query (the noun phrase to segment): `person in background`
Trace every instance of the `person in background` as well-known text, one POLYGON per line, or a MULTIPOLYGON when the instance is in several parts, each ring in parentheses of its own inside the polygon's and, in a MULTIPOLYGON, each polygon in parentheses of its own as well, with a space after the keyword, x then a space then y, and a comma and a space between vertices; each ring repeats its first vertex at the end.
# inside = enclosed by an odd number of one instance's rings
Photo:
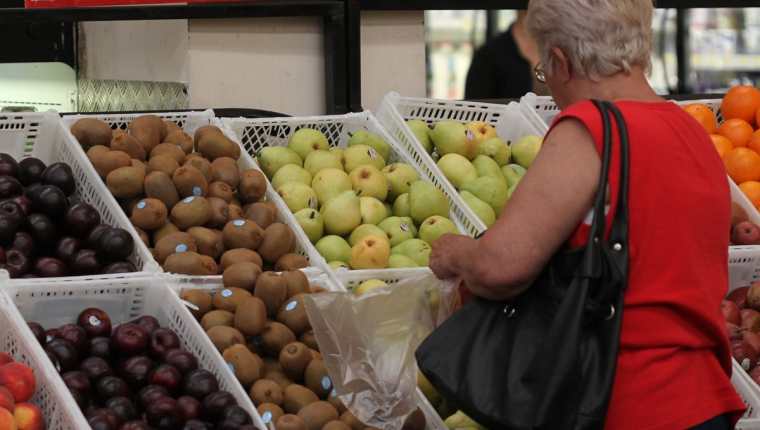
MULTIPOLYGON (((546 82, 557 105, 562 109, 545 137, 543 146, 493 226, 480 239, 448 234, 433 242, 429 265, 438 278, 461 280, 473 294, 485 300, 509 301, 527 290, 555 252, 584 246, 588 240, 590 212, 599 180, 603 142, 601 115, 589 99, 614 101, 625 119, 630 136, 629 213, 629 276, 625 296, 617 368, 605 428, 619 430, 659 430, 680 429, 725 430, 732 428, 746 408, 731 383, 732 360, 721 303, 728 289, 728 250, 731 219, 730 193, 723 163, 703 127, 680 107, 659 97, 647 82, 651 53, 653 4, 651 0, 531 0, 526 24, 536 40, 541 61, 535 68, 536 79, 546 82)), ((610 208, 616 207, 619 178, 619 157, 613 149, 610 179, 610 208)))

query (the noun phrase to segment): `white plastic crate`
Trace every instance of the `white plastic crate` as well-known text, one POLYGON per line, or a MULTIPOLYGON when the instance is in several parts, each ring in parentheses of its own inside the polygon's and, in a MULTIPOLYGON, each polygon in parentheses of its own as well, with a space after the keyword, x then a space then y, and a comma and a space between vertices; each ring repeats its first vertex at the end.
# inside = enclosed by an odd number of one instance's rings
MULTIPOLYGON (((185 306, 166 283, 170 275, 157 274, 125 278, 112 275, 105 275, 97 279, 76 280, 60 285, 34 283, 30 284, 19 283, 8 286, 2 290, 15 307, 11 307, 2 313, 14 322, 27 343, 38 343, 25 322, 36 321, 47 329, 74 322, 81 311, 89 307, 97 307, 108 313, 112 320, 113 327, 143 315, 151 315, 158 319, 162 327, 167 327, 176 332, 184 348, 196 356, 201 367, 213 373, 218 378, 220 389, 231 393, 239 405, 249 413, 258 429, 266 429, 248 395, 237 382, 219 353, 185 306)), ((59 378, 55 386, 66 392, 61 405, 71 413, 73 421, 72 429, 85 429, 89 427, 83 414, 59 378)), ((45 360, 49 371, 55 371, 40 346, 33 353, 45 360)))
MULTIPOLYGON (((396 141, 384 130, 376 118, 369 111, 359 113, 329 116, 252 119, 240 118, 223 120, 224 124, 237 136, 246 152, 255 156, 262 148, 270 146, 287 146, 289 138, 298 128, 309 127, 319 130, 326 136, 330 145, 334 147, 346 147, 348 143, 349 133, 364 129, 380 135, 391 147, 391 155, 385 163, 404 162, 416 169, 421 179, 430 181, 439 187, 450 200, 450 218, 462 233, 468 233, 472 231, 466 218, 461 211, 467 207, 456 206, 458 195, 446 190, 436 175, 423 167, 398 145, 396 141)), ((275 202, 279 212, 292 220, 288 224, 298 226, 294 229, 303 242, 308 244, 308 251, 312 261, 317 261, 336 282, 337 280, 337 271, 331 268, 308 239, 305 233, 278 193, 268 184, 267 199, 275 202)), ((379 269, 379 271, 389 273, 393 276, 402 277, 418 273, 418 269, 379 269)), ((350 270, 359 276, 376 270, 350 270)))
POLYGON ((539 96, 530 92, 520 99, 521 104, 525 104, 533 109, 546 125, 550 125, 556 115, 560 113, 560 109, 556 104, 551 96, 539 96))
POLYGON ((737 361, 733 359, 733 364, 731 381, 747 408, 746 412, 735 428, 738 430, 760 430, 760 392, 755 384, 737 361))
POLYGON ((486 230, 486 226, 465 203, 454 186, 448 181, 431 156, 427 153, 406 124, 405 120, 418 119, 430 124, 443 120, 454 120, 463 122, 482 121, 488 123, 496 128, 498 136, 509 142, 530 134, 543 136, 548 128, 528 105, 513 102, 507 105, 404 97, 394 92, 390 92, 383 98, 377 113, 378 119, 393 137, 400 143, 402 147, 439 187, 446 192, 463 218, 467 234, 474 236, 486 230))
MULTIPOLYGON (((5 152, 19 160, 29 156, 38 158, 48 165, 57 162, 64 162, 70 166, 76 180, 76 194, 82 201, 90 204, 97 209, 101 217, 101 222, 127 230, 133 236, 135 243, 135 252, 129 259, 139 271, 154 272, 157 267, 149 250, 143 245, 131 224, 120 208, 111 201, 107 188, 99 179, 94 169, 78 146, 72 148, 67 137, 68 132, 63 126, 58 115, 52 112, 41 113, 0 114, 0 152, 5 152)), ((79 279, 83 276, 59 278, 45 278, 50 282, 68 279, 79 279)))
MULTIPOLYGON (((208 125, 214 125, 222 129, 229 138, 238 143, 238 140, 235 135, 227 130, 220 120, 215 117, 212 109, 198 112, 156 113, 162 119, 175 122, 187 133, 193 136, 197 128, 208 125)), ((105 121, 114 128, 126 129, 128 124, 143 113, 132 113, 126 114, 84 115, 68 116, 63 118, 67 135, 71 143, 79 149, 78 153, 84 156, 88 166, 95 171, 75 137, 69 131, 72 124, 81 118, 95 118, 105 121)), ((319 255, 311 245, 305 234, 297 234, 302 230, 293 216, 287 216, 291 213, 286 209, 285 211, 279 210, 277 220, 282 223, 289 225, 296 235, 296 247, 295 252, 309 259, 311 265, 323 269, 326 264, 322 258, 314 259, 319 255)), ((253 158, 243 150, 238 161, 238 166, 242 169, 253 169, 260 170, 253 158)), ((121 215, 127 217, 96 172, 95 174, 97 182, 103 186, 108 199, 118 210, 121 215)), ((270 200, 272 195, 276 195, 271 188, 269 183, 265 199, 270 200)), ((150 256, 151 260, 155 267, 155 271, 159 272, 164 271, 150 256)))

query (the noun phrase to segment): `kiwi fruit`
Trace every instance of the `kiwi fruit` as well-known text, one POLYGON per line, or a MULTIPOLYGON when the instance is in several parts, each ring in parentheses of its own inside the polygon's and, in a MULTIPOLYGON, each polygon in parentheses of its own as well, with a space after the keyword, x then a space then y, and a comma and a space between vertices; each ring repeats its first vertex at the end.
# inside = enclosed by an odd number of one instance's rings
POLYGON ((273 321, 268 321, 261 335, 261 339, 264 349, 269 355, 278 357, 280 352, 285 345, 295 341, 295 336, 292 331, 283 324, 273 321))
POLYGON ((208 185, 208 190, 207 195, 210 197, 214 197, 219 198, 223 200, 228 203, 230 202, 234 194, 234 190, 227 184, 220 181, 216 181, 208 185))
POLYGON ((190 196, 185 198, 177 203, 172 209, 170 215, 171 221, 181 230, 186 230, 192 227, 205 225, 209 220, 211 216, 211 208, 208 200, 203 197, 190 196))
POLYGON ((78 141, 83 148, 87 150, 94 146, 99 145, 109 146, 112 136, 112 130, 109 124, 103 121, 93 118, 83 118, 76 121, 71 127, 70 131, 78 141))
POLYGON ((156 260, 162 265, 171 254, 186 252, 197 252, 198 250, 195 240, 189 233, 176 231, 178 232, 170 233, 163 237, 155 244, 156 256, 156 260))
POLYGON ((166 140, 171 133, 178 131, 182 131, 182 129, 178 124, 173 121, 169 120, 165 120, 164 122, 167 130, 167 138, 164 139, 165 142, 166 140))
POLYGON ((111 151, 111 149, 109 146, 99 145, 95 145, 97 146, 93 146, 86 151, 86 154, 89 159, 92 163, 93 157, 104 154, 111 151))
POLYGON ((154 198, 146 198, 139 201, 134 207, 131 213, 130 221, 137 227, 148 231, 157 229, 161 227, 166 223, 168 212, 166 207, 162 201, 154 198))
POLYGON ((218 351, 222 352, 233 345, 238 344, 244 344, 245 340, 242 334, 236 329, 232 327, 224 326, 214 326, 205 332, 218 351))
POLYGON ((201 318, 207 314, 212 308, 212 297, 210 293, 206 291, 198 289, 185 289, 180 294, 180 298, 194 305, 199 309, 188 308, 193 315, 197 318, 201 318))
MULTIPOLYGON (((330 421, 338 420, 339 416, 337 411, 330 403, 323 401, 315 401, 303 406, 298 412, 298 416, 302 418, 307 425, 307 430, 320 430, 330 421)), ((287 411, 288 398, 286 393, 284 402, 286 407, 285 410, 287 411)))
POLYGON ((283 408, 286 413, 298 413, 300 410, 308 405, 319 401, 319 398, 310 390, 302 385, 296 384, 291 384, 290 386, 286 387, 283 393, 283 408))
POLYGON ((292 253, 287 253, 280 257, 275 264, 275 271, 289 271, 306 268, 309 264, 308 259, 304 256, 298 254, 292 253))
POLYGON ((167 222, 166 224, 153 232, 152 242, 154 246, 162 239, 168 235, 172 233, 179 232, 179 230, 172 222, 167 222))
POLYGON ((216 275, 218 271, 217 266, 213 260, 194 252, 188 251, 187 252, 175 253, 168 256, 163 263, 163 267, 166 272, 179 274, 183 274, 197 276, 207 276, 216 275))
POLYGON ((220 257, 224 250, 220 236, 217 231, 204 227, 195 226, 188 229, 187 231, 195 240, 197 247, 197 252, 203 255, 206 255, 216 259, 220 257))
POLYGON ((196 130, 193 137, 196 146, 201 138, 208 134, 223 134, 222 130, 219 127, 211 125, 205 125, 207 126, 202 126, 197 129, 196 130))
POLYGON ((211 171, 212 181, 220 181, 226 183, 233 189, 238 187, 240 179, 240 174, 236 160, 229 157, 221 157, 214 160, 211 164, 211 171))
POLYGON ((340 415, 348 411, 346 407, 337 395, 333 389, 328 396, 327 401, 337 410, 340 415))
POLYGON ((304 372, 307 366, 312 359, 311 354, 308 347, 302 343, 298 342, 291 342, 283 347, 279 355, 279 360, 284 372, 290 379, 297 380, 302 380, 304 376, 304 372))
POLYGON ((234 313, 224 310, 217 309, 209 312, 202 316, 201 321, 200 321, 203 328, 206 331, 213 327, 218 326, 224 326, 233 327, 234 323, 234 313))
POLYGON ((148 162, 148 171, 153 172, 158 171, 163 172, 170 176, 172 176, 176 170, 178 170, 180 166, 179 165, 174 158, 168 155, 156 155, 158 156, 151 157, 148 162))
POLYGON ((261 267, 252 262, 240 262, 231 265, 223 270, 223 284, 228 287, 233 287, 242 288, 250 291, 254 289, 258 276, 261 275, 262 271, 261 267))
POLYGON ((244 297, 239 302, 236 309, 233 322, 234 326, 246 336, 257 336, 262 333, 267 323, 266 314, 266 308, 263 302, 258 297, 244 297))
POLYGON ((275 428, 279 430, 307 430, 307 426, 303 419, 296 415, 292 414, 285 414, 278 419, 275 424, 275 428))
POLYGON ((131 167, 131 157, 126 152, 120 151, 113 151, 109 150, 107 151, 97 151, 89 157, 96 171, 103 178, 105 178, 114 170, 124 167, 131 167))
POLYGON ((245 218, 252 220, 264 230, 277 220, 276 215, 276 211, 273 211, 270 206, 262 202, 257 202, 246 206, 244 211, 245 218))
POLYGON ((346 423, 340 420, 333 420, 325 424, 322 428, 322 430, 352 430, 352 428, 346 423))
POLYGON ((128 126, 129 131, 142 145, 148 154, 152 149, 163 141, 167 134, 167 129, 166 125, 162 119, 155 115, 143 115, 134 119, 128 126))
POLYGON ((269 379, 260 379, 254 382, 249 392, 249 396, 253 402, 257 406, 268 403, 278 405, 282 405, 283 401, 283 391, 279 384, 269 379))
POLYGON ((263 261, 256 251, 244 248, 228 249, 222 256, 220 260, 220 264, 223 271, 235 263, 244 262, 251 262, 257 265, 261 268, 263 267, 263 261))
POLYGON ((122 151, 128 154, 131 158, 143 161, 146 159, 146 153, 144 148, 136 138, 126 133, 122 132, 114 136, 110 144, 111 149, 114 150, 122 151))
POLYGON ((222 230, 224 244, 227 249, 242 248, 253 249, 257 249, 263 240, 263 235, 264 231, 256 224, 249 220, 241 219, 237 219, 227 223, 222 230))
POLYGON ((309 282, 305 274, 299 270, 293 270, 282 272, 281 275, 286 281, 288 293, 287 296, 290 298, 298 294, 307 294, 311 292, 309 282))
POLYGON ((200 254, 200 260, 202 265, 207 269, 209 273, 208 275, 218 275, 220 274, 219 270, 218 265, 215 259, 211 257, 206 255, 200 254))
POLYGON ((259 356, 250 352, 246 346, 242 344, 236 344, 223 351, 223 357, 230 366, 239 382, 245 387, 251 386, 256 380, 260 379, 262 370, 263 362, 259 356))
POLYGON ((275 382, 283 389, 294 383, 286 376, 282 370, 265 370, 265 378, 271 380, 275 382))
POLYGON ((402 430, 425 430, 426 426, 426 419, 424 414, 419 407, 407 417, 402 427, 402 430))
POLYGON ((298 336, 311 329, 307 313, 306 313, 303 299, 305 294, 299 294, 285 301, 280 308, 277 314, 277 321, 283 323, 298 336))
POLYGON ((249 169, 244 171, 240 175, 240 181, 238 187, 238 195, 243 203, 254 203, 261 199, 265 194, 267 186, 267 180, 263 173, 255 169, 249 169))
POLYGON ((174 130, 170 130, 163 142, 164 143, 172 144, 177 146, 182 149, 185 154, 189 154, 193 152, 194 146, 193 141, 191 136, 181 130, 178 128, 174 130))
POLYGON ((264 373, 280 373, 284 374, 283 370, 278 358, 274 358, 267 356, 264 359, 264 373))
POLYGON ((353 415, 350 411, 346 410, 341 415, 339 419, 344 423, 352 430, 362 430, 366 427, 360 420, 353 415))
POLYGON ((222 228, 228 222, 229 218, 229 212, 228 203, 222 199, 215 197, 208 197, 207 199, 209 202, 211 209, 211 218, 205 226, 215 228, 222 228))
POLYGON ((270 263, 274 264, 285 254, 291 253, 295 250, 296 238, 290 227, 282 223, 276 222, 268 226, 264 232, 262 241, 257 250, 264 260, 270 263))
POLYGON ((171 178, 167 173, 160 171, 154 171, 145 176, 144 185, 145 195, 148 197, 157 199, 163 202, 167 209, 171 209, 179 200, 179 195, 171 178))
POLYGON ((299 341, 306 345, 310 348, 315 350, 319 350, 318 344, 315 336, 313 330, 308 330, 299 337, 299 341))
POLYGON ((127 166, 118 168, 107 174, 106 183, 109 190, 116 198, 130 198, 137 197, 143 194, 144 171, 136 167, 127 166))
POLYGON ((239 303, 246 297, 252 297, 248 291, 243 289, 233 287, 225 288, 214 294, 213 300, 214 308, 226 310, 234 313, 236 310, 239 303))
POLYGON ((203 156, 212 161, 218 158, 227 157, 237 160, 240 156, 240 148, 237 143, 226 137, 223 133, 219 132, 220 133, 205 133, 201 135, 196 144, 197 149, 203 156))
POLYGON ((287 280, 275 272, 264 272, 257 279, 254 291, 254 296, 261 298, 267 307, 268 314, 272 317, 276 315, 287 298, 287 280))
POLYGON ((197 169, 191 166, 184 166, 177 169, 172 176, 172 179, 180 196, 182 197, 195 196, 206 196, 208 193, 208 182, 202 173, 197 169))
POLYGON ((244 218, 244 216, 242 208, 237 204, 233 203, 229 203, 228 208, 228 221, 235 221, 233 220, 244 218))
POLYGON ((130 166, 139 168, 143 171, 143 175, 147 175, 147 165, 142 161, 132 158, 130 166))
POLYGON ((177 145, 170 143, 161 143, 155 147, 150 151, 149 158, 152 158, 156 156, 163 155, 169 156, 175 159, 175 160, 181 167, 184 163, 186 158, 186 153, 177 145))
POLYGON ((334 387, 330 378, 323 359, 312 359, 305 368, 303 378, 305 386, 312 390, 317 396, 323 399, 327 398, 334 387))
POLYGON ((284 412, 281 407, 273 403, 268 402, 258 404, 257 411, 265 425, 270 423, 275 424, 280 417, 284 415, 284 412))

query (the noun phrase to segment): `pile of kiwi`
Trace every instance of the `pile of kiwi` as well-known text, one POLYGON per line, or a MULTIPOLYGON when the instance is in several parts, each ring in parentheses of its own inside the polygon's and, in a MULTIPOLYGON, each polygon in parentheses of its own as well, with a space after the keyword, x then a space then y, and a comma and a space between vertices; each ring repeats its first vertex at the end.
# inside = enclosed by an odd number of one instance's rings
MULTIPOLYGON (((186 289, 181 294, 182 299, 194 305, 192 311, 241 384, 248 392, 264 421, 273 423, 278 430, 375 430, 360 422, 342 403, 336 396, 303 304, 304 295, 324 291, 319 287, 312 287, 304 274, 299 269, 280 273, 264 272, 250 262, 239 262, 231 265, 224 271, 223 288, 212 294, 208 290, 186 289)), ((426 425, 424 414, 418 409, 405 423, 404 430, 423 430, 426 425)))
POLYGON ((278 222, 277 207, 271 202, 262 201, 268 184, 265 176, 257 169, 242 170, 237 166, 241 148, 216 126, 198 127, 193 137, 186 133, 176 124, 154 115, 142 115, 130 122, 126 130, 112 129, 108 123, 94 118, 82 118, 72 125, 71 131, 85 150, 95 169, 130 218, 141 238, 166 272, 203 276, 220 274, 232 261, 243 260, 277 270, 291 270, 309 266, 307 259, 295 252, 296 237, 288 226, 278 222))

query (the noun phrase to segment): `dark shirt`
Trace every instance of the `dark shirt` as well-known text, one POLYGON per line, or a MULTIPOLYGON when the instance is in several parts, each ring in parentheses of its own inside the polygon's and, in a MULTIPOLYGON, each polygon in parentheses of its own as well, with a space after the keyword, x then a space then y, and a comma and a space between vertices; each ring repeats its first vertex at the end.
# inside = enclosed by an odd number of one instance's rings
POLYGON ((469 100, 507 98, 520 98, 528 92, 533 91, 533 80, 531 67, 528 61, 523 58, 512 35, 511 26, 507 31, 492 39, 476 50, 466 79, 465 98, 469 100))

